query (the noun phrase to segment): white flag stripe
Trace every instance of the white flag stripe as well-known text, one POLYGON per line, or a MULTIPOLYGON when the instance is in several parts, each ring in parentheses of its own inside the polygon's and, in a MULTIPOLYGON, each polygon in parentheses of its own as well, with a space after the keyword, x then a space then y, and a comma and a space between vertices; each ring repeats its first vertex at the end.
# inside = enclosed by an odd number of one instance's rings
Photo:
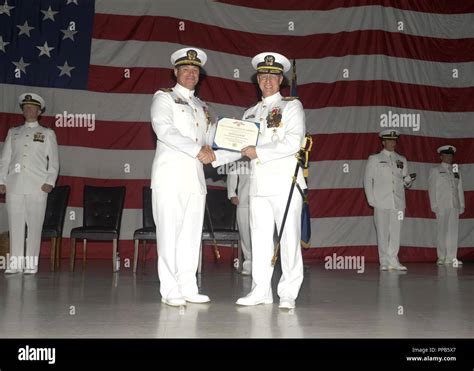
MULTIPOLYGON (((311 241, 311 245, 315 247, 359 246, 370 245, 376 245, 376 234, 374 224, 374 219, 371 215, 364 217, 323 218, 311 219, 312 236, 311 241)), ((401 235, 401 246, 406 245, 418 247, 436 247, 437 228, 435 219, 411 218, 406 218, 403 223, 401 235)), ((460 219, 459 226, 459 247, 470 247, 474 246, 474 235, 472 232, 472 225, 473 219, 460 219)))
POLYGON ((355 6, 324 11, 298 10, 278 10, 256 9, 231 5, 205 0, 193 0, 193 6, 188 6, 189 2, 182 0, 135 0, 132 8, 127 3, 114 0, 96 0, 96 13, 109 14, 112 8, 114 14, 137 16, 145 14, 149 16, 165 16, 224 28, 239 31, 261 34, 302 36, 318 33, 329 33, 348 32, 362 30, 382 30, 390 32, 399 32, 399 21, 403 22, 403 32, 409 35, 454 39, 473 37, 474 31, 474 25, 471 14, 438 14, 405 10, 376 5, 370 6, 355 6), (290 20, 294 24, 294 28, 290 29, 289 24, 290 20))
MULTIPOLYGON (((367 160, 355 160, 353 161, 325 161, 311 162, 309 170, 309 189, 344 189, 363 188, 363 181, 367 160)), ((438 164, 431 164, 408 161, 409 172, 418 174, 416 180, 413 184, 410 189, 415 190, 428 190, 428 179, 430 170, 438 164)), ((463 186, 465 191, 474 191, 474 164, 464 164, 459 166, 459 170, 463 178, 463 186)))
MULTIPOLYGON (((378 133, 381 129, 381 115, 391 113, 419 115, 419 131, 415 131, 413 126, 400 128, 402 132, 410 135, 446 138, 474 138, 474 112, 440 112, 420 110, 413 110, 382 106, 371 106, 369 107, 329 107, 318 109, 305 109, 307 130, 312 134, 353 133, 378 133)), ((1 112, 20 114, 17 102, 18 96, 26 91, 34 91, 39 94, 45 99, 47 107, 45 115, 52 116, 64 113, 86 113, 95 114, 95 120, 137 122, 150 122, 150 107, 152 99, 152 94, 117 94, 82 91, 73 91, 65 89, 54 89, 38 87, 32 88, 27 86, 3 84, 0 90, 0 96, 3 107, 1 112)), ((220 104, 210 102, 210 109, 215 115, 241 118, 247 107, 220 104)), ((417 116, 410 116, 410 120, 417 120, 417 116)))
MULTIPOLYGON (((474 62, 456 63, 455 67, 458 71, 458 78, 453 78, 453 64, 392 57, 381 55, 349 55, 342 57, 330 57, 318 59, 298 59, 297 66, 298 85, 316 82, 325 83, 332 83, 337 81, 378 80, 394 81, 400 83, 446 87, 467 87, 474 86, 474 62)), ((159 42, 128 40, 130 41, 119 41, 92 39, 91 64, 95 65, 126 68, 138 67, 147 68, 171 68, 169 55, 183 46, 179 44, 159 42)), ((208 56, 208 60, 205 66, 206 75, 244 82, 251 82, 255 72, 250 63, 252 57, 247 57, 204 49, 208 56), (239 77, 235 78, 235 70, 239 70, 239 77)), ((289 73, 288 78, 292 79, 289 73)))
MULTIPOLYGON (((150 179, 152 162, 155 154, 155 150, 109 150, 89 148, 85 150, 81 147, 67 146, 59 146, 60 165, 60 176, 91 178, 102 179, 145 180, 150 179), (77 158, 81 159, 81 166, 78 166, 77 158)), ((362 188, 366 160, 360 160, 344 161, 326 161, 310 162, 308 184, 310 189, 345 189, 362 188)), ((430 169, 438 164, 421 163, 408 161, 409 171, 418 175, 411 189, 418 190, 428 190, 428 178, 430 169)), ((474 163, 459 165, 459 170, 463 177, 464 191, 474 191, 474 163)), ((221 181, 215 181, 208 179, 208 185, 225 187, 225 183, 221 181)), ((225 167, 216 170, 225 173, 225 167)), ((0 143, 0 152, 4 144, 0 143)))

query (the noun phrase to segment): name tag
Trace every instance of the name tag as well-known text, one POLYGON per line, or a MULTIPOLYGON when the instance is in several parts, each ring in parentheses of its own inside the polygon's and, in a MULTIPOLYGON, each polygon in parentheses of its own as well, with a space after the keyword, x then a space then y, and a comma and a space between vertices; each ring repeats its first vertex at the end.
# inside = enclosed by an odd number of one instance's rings
POLYGON ((43 133, 36 132, 38 133, 35 133, 33 138, 33 142, 39 142, 44 143, 45 137, 43 133))

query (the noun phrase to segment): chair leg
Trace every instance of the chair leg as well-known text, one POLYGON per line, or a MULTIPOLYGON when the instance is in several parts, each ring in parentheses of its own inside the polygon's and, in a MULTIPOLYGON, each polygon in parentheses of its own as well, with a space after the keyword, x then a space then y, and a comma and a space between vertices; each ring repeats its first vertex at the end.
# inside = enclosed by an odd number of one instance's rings
POLYGON ((142 266, 142 270, 145 271, 146 263, 146 257, 148 253, 147 247, 147 243, 146 240, 143 240, 143 248, 142 266))
POLYGON ((55 269, 58 270, 59 270, 60 266, 61 253, 62 247, 62 237, 58 237, 56 242, 56 246, 55 265, 55 269))
POLYGON ((76 240, 75 238, 71 238, 70 241, 70 271, 73 272, 74 272, 75 260, 76 240))
POLYGON ((200 274, 202 270, 202 265, 203 245, 202 241, 201 241, 199 254, 198 269, 198 273, 200 274))
POLYGON ((85 269, 86 263, 87 247, 87 239, 83 239, 83 270, 85 269))
POLYGON ((136 239, 134 241, 134 249, 133 266, 133 273, 136 273, 137 269, 138 257, 138 253, 139 241, 140 240, 136 239))
POLYGON ((116 266, 117 252, 117 239, 113 239, 113 255, 112 260, 113 268, 113 272, 116 272, 117 270, 116 266))
POLYGON ((51 257, 50 266, 50 270, 54 272, 55 270, 55 265, 57 250, 57 239, 55 238, 51 238, 51 257))

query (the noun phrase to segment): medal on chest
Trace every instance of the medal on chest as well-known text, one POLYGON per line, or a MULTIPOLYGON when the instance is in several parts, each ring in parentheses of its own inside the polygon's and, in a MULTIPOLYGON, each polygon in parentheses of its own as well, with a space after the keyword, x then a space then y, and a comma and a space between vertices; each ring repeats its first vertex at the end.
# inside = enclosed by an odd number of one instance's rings
POLYGON ((267 124, 267 128, 271 128, 272 130, 272 134, 271 138, 272 142, 274 142, 278 141, 279 137, 278 137, 276 128, 280 127, 281 126, 281 122, 282 116, 280 107, 274 107, 268 114, 266 118, 267 124))

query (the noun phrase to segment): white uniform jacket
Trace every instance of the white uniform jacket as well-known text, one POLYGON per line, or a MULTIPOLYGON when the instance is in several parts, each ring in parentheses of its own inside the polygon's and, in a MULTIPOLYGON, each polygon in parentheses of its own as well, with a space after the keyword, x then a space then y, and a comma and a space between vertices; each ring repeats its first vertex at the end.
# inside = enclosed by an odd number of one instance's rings
POLYGON ((173 89, 164 89, 155 93, 151 109, 152 126, 157 136, 157 147, 152 167, 151 180, 151 188, 160 190, 203 194, 207 193, 205 178, 203 170, 203 164, 196 158, 203 145, 210 144, 210 123, 207 105, 198 98, 194 96, 194 92, 176 84, 173 89))
POLYGON ((390 152, 384 149, 377 154, 369 156, 365 171, 364 184, 365 193, 370 206, 381 209, 405 210, 405 187, 411 187, 412 181, 408 174, 408 169, 406 157, 400 155, 395 152, 390 152))
POLYGON ((462 177, 460 173, 452 171, 452 166, 442 162, 441 164, 431 169, 429 177, 429 197, 432 211, 436 212, 440 210, 454 208, 462 211, 465 207, 464 195, 462 183, 462 177))
POLYGON ((58 149, 56 136, 53 130, 42 126, 36 123, 29 123, 16 127, 10 129, 4 143, 0 164, 0 184, 5 184, 8 192, 15 194, 28 194, 40 192, 43 184, 55 185, 59 170, 58 149))

